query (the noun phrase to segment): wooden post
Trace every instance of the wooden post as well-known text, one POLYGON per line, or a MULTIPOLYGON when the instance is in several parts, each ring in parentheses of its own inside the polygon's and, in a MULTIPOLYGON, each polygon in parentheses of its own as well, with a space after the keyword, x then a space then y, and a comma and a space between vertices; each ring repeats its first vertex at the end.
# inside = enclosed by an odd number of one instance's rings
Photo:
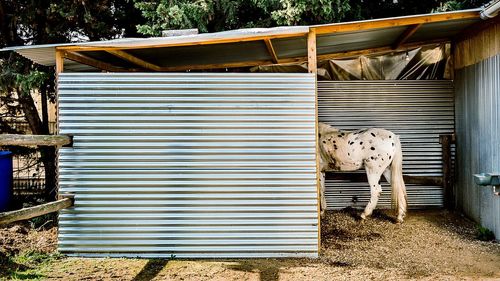
POLYGON ((308 34, 307 44, 308 56, 308 72, 311 73, 317 73, 317 61, 316 40, 316 30, 311 28, 308 34))
POLYGON ((310 28, 307 39, 307 46, 308 72, 315 74, 315 131, 316 153, 316 179, 317 197, 318 233, 318 254, 321 250, 321 195, 319 158, 319 154, 318 147, 319 149, 318 126, 318 107, 317 84, 317 63, 316 40, 316 31, 310 28))
POLYGON ((64 55, 63 51, 57 50, 56 51, 55 55, 56 63, 56 76, 60 73, 64 71, 64 55))
POLYGON ((453 142, 453 135, 440 135, 440 141, 442 148, 443 177, 443 181, 444 205, 446 209, 453 209, 454 207, 453 180, 454 178, 453 175, 452 167, 451 150, 451 145, 453 142))
POLYGON ((62 209, 68 208, 74 205, 74 200, 71 198, 65 198, 56 201, 36 206, 8 212, 0 213, 0 225, 22 220, 25 220, 40 216, 61 210, 62 209))

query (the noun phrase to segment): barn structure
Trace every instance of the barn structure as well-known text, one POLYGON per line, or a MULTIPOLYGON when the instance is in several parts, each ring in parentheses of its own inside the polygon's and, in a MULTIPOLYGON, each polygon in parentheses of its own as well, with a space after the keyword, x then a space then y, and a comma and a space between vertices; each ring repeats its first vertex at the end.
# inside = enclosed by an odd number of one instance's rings
MULTIPOLYGON (((481 9, 322 25, 240 30, 208 34, 138 39, 128 38, 106 41, 8 48, 42 65, 55 66, 58 74, 59 133, 73 136, 73 146, 59 149, 59 193, 75 193, 75 207, 59 213, 59 251, 70 255, 89 256, 194 257, 250 257, 317 256, 320 248, 320 220, 318 214, 317 122, 322 121, 343 129, 385 127, 401 135, 410 208, 455 206, 500 236, 500 198, 488 189, 474 185, 472 173, 500 171, 500 25, 497 1, 481 9)), ((358 175, 329 175, 327 186, 328 205, 330 209, 365 205, 370 192, 358 175)), ((387 206, 390 202, 385 196, 381 202, 387 206)))

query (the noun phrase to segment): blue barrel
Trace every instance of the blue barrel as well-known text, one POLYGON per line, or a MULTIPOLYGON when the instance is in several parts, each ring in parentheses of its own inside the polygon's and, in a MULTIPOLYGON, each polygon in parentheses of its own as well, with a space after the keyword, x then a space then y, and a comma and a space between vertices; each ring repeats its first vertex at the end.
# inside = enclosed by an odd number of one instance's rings
POLYGON ((12 153, 9 151, 0 151, 0 213, 8 210, 11 203, 12 197, 13 170, 12 157, 12 153))

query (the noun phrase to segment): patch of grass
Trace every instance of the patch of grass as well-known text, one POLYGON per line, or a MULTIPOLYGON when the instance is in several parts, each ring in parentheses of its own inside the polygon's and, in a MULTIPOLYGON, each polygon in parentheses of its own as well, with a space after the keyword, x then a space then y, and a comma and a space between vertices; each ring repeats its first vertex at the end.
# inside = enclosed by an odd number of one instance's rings
POLYGON ((482 226, 478 226, 476 230, 476 238, 482 241, 491 241, 495 240, 495 236, 493 232, 487 228, 486 228, 482 226))
POLYGON ((62 256, 58 253, 42 253, 34 251, 26 251, 14 256, 9 257, 7 262, 4 264, 5 270, 0 276, 0 280, 41 280, 46 277, 44 273, 48 266, 51 262, 60 258, 62 256))

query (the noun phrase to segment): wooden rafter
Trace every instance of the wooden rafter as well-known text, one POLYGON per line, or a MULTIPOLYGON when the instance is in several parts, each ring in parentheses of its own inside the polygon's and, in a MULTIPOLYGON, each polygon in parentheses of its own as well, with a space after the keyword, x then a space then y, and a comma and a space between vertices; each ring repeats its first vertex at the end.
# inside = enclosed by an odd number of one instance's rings
POLYGON ((397 49, 407 41, 422 25, 423 24, 414 24, 416 25, 411 25, 407 27, 405 31, 399 36, 393 44, 392 48, 395 49, 397 49))
POLYGON ((316 30, 318 34, 332 33, 356 31, 399 26, 404 26, 444 21, 464 19, 478 19, 480 16, 478 11, 465 11, 463 12, 458 12, 446 13, 430 15, 412 16, 397 18, 382 19, 376 20, 371 20, 359 22, 338 23, 334 24, 320 25, 312 26, 311 28, 316 30))
POLYGON ((272 58, 273 63, 274 63, 278 64, 279 62, 278 56, 277 55, 272 44, 271 39, 264 39, 264 41, 266 45, 267 49, 269 53, 272 58))
POLYGON ((146 61, 133 55, 122 50, 106 50, 106 52, 107 52, 118 57, 134 64, 140 67, 151 70, 158 71, 164 71, 161 67, 152 63, 146 61))
POLYGON ((64 51, 63 53, 63 57, 76 62, 94 67, 103 70, 111 72, 123 72, 127 71, 128 72, 135 71, 137 70, 131 69, 126 69, 114 66, 108 63, 102 62, 80 53, 74 52, 64 51))
MULTIPOLYGON (((433 41, 415 42, 401 45, 398 49, 393 49, 392 46, 387 46, 368 49, 334 53, 328 54, 316 55, 317 61, 333 59, 356 57, 362 55, 371 55, 404 50, 417 47, 423 45, 451 42, 447 37, 442 39, 432 40, 433 41)), ((255 61, 249 61, 225 63, 211 64, 181 65, 183 66, 159 67, 156 71, 166 72, 179 71, 193 70, 216 69, 246 67, 250 67, 260 65, 268 65, 275 64, 275 62, 270 60, 257 60, 255 61)), ((308 61, 308 56, 301 56, 303 57, 283 58, 278 59, 280 64, 286 64, 306 62, 308 61)), ((120 67, 119 71, 128 71, 125 69, 121 69, 120 67)), ((132 70, 137 72, 137 69, 132 70)), ((314 55, 310 57, 313 59, 314 55)))

